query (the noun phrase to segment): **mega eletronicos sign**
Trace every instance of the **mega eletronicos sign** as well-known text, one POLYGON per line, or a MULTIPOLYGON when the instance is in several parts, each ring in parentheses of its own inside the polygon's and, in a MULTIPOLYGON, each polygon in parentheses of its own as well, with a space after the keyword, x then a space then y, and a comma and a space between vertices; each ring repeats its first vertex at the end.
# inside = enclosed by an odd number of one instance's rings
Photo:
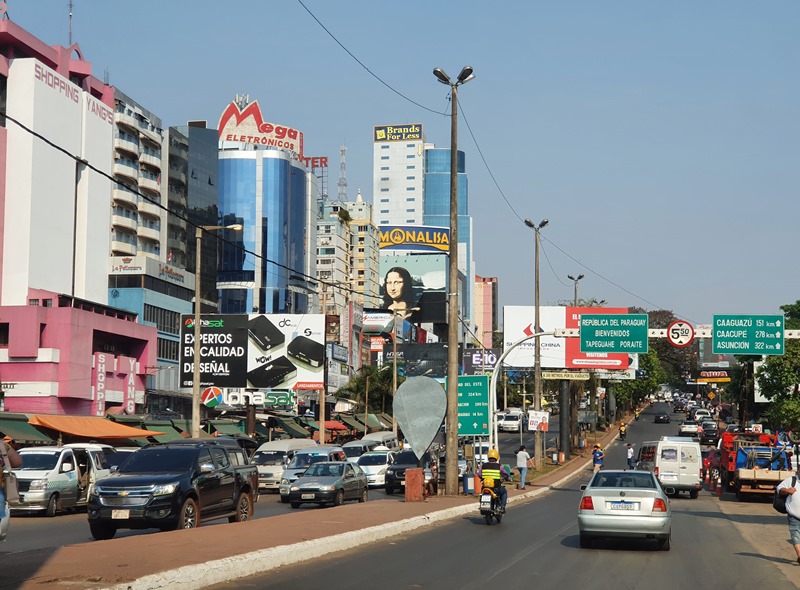
POLYGON ((235 102, 231 102, 223 112, 218 123, 218 136, 220 141, 248 143, 264 146, 281 148, 293 152, 299 160, 304 160, 303 149, 303 133, 297 129, 263 121, 264 120, 257 100, 241 109, 235 102))

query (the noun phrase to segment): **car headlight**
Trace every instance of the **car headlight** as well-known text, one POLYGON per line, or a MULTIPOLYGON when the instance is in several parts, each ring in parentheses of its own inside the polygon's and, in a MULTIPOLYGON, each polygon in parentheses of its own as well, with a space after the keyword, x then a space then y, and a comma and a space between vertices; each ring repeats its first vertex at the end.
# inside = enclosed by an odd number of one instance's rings
POLYGON ((387 473, 387 469, 385 467, 377 472, 377 475, 385 475, 387 473))
POLYGON ((387 469, 386 471, 386 475, 393 476, 395 475, 395 471, 392 469, 387 469))
POLYGON ((282 478, 280 482, 283 485, 288 485, 290 483, 288 479, 286 478, 282 478))
POLYGON ((35 490, 39 491, 47 489, 47 479, 41 479, 37 480, 30 481, 30 490, 35 490))
POLYGON ((296 486, 290 486, 290 491, 296 492, 300 490, 299 486, 294 485, 296 486))
POLYGON ((324 486, 320 486, 320 490, 323 491, 335 491, 336 488, 335 485, 322 485, 324 486))
POLYGON ((173 494, 176 490, 178 486, 176 483, 172 483, 168 484, 161 484, 154 486, 153 493, 154 496, 160 496, 173 494))

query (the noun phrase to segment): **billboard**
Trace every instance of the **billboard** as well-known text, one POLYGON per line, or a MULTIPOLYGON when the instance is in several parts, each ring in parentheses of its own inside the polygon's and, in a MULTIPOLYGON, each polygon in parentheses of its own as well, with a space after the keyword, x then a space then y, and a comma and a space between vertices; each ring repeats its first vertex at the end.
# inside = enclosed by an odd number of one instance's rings
MULTIPOLYGON (((324 385, 323 375, 325 358, 324 332, 325 328, 325 316, 321 314, 296 314, 210 315, 204 314, 201 318, 201 386, 238 387, 269 390, 275 389, 314 390, 322 389, 324 385)), ((191 387, 193 378, 194 317, 190 315, 183 315, 181 331, 181 387, 191 387)))
POLYGON ((305 162, 303 151, 303 133, 296 129, 263 121, 264 120, 257 100, 241 109, 235 102, 231 102, 222 113, 218 125, 219 141, 225 141, 245 143, 282 148, 294 153, 297 158, 305 162))
POLYGON ((379 226, 379 248, 384 252, 393 250, 417 252, 449 252, 449 228, 432 226, 379 226))
POLYGON ((381 308, 393 313, 406 309, 418 308, 417 311, 404 312, 401 316, 415 324, 426 322, 435 323, 445 323, 447 314, 447 278, 448 258, 447 254, 405 254, 401 255, 384 254, 380 255, 380 273, 382 277, 381 295, 382 299, 381 308))
MULTIPOLYGON (((559 338, 552 336, 541 336, 540 340, 541 346, 541 364, 542 368, 562 369, 567 368, 628 369, 629 355, 622 353, 581 353, 579 338, 559 338)), ((581 313, 627 313, 627 308, 583 308, 556 306, 540 306, 540 325, 543 332, 551 332, 559 328, 578 327, 581 313)), ((534 306, 504 306, 504 350, 508 349, 511 344, 534 334, 535 310, 534 306)), ((503 365, 513 367, 534 367, 535 339, 531 339, 516 347, 506 358, 503 365)))
POLYGON ((374 142, 394 141, 400 141, 423 140, 423 124, 388 125, 375 126, 373 136, 374 142))
POLYGON ((463 373, 466 375, 476 375, 491 374, 495 367, 499 358, 502 354, 503 350, 495 347, 490 349, 469 349, 464 351, 462 357, 463 373))

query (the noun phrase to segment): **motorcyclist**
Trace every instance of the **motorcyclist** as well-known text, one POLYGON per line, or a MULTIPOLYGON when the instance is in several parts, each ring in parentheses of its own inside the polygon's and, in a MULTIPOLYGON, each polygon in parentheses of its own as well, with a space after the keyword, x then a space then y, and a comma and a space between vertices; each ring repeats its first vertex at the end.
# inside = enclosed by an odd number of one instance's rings
POLYGON ((626 438, 626 431, 627 431, 625 423, 621 423, 619 429, 620 438, 624 441, 626 438))
POLYGON ((482 464, 478 471, 478 475, 481 479, 486 478, 494 478, 494 485, 493 489, 500 501, 500 509, 503 514, 505 512, 507 501, 507 491, 500 481, 511 481, 510 474, 499 463, 499 452, 495 449, 490 449, 487 454, 487 462, 482 464))
POLYGON ((639 418, 639 413, 640 413, 638 409, 636 409, 635 412, 635 420, 639 421, 638 420, 639 418))

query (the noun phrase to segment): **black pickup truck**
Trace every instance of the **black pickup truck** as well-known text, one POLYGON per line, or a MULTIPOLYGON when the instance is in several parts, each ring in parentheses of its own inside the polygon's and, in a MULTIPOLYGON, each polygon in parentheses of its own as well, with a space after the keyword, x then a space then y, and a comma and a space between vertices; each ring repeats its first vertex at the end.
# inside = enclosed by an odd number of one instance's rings
POLYGON ((204 520, 228 517, 230 522, 246 521, 252 516, 253 504, 258 499, 258 474, 256 466, 248 464, 246 454, 233 440, 206 440, 188 439, 161 444, 148 445, 131 454, 112 474, 97 481, 89 497, 87 513, 91 533, 94 538, 100 540, 112 538, 118 529, 136 529, 155 528, 166 530, 196 528, 204 520))

